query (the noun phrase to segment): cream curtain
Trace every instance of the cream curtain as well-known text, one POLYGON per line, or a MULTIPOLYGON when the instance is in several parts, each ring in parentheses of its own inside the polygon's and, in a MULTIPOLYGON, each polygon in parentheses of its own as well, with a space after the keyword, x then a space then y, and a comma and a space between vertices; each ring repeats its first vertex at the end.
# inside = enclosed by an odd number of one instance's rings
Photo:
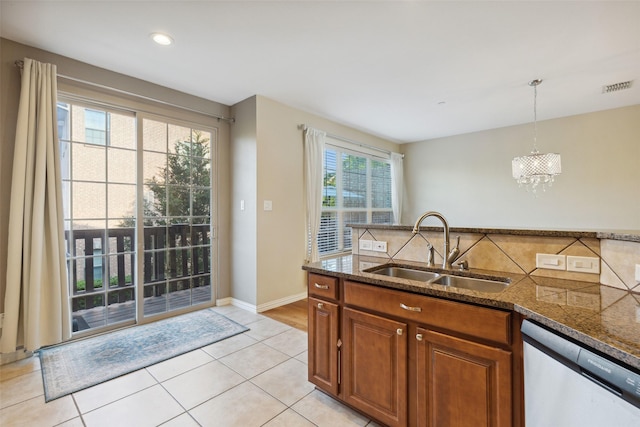
POLYGON ((323 175, 323 161, 326 133, 312 128, 306 128, 304 134, 305 181, 306 191, 306 212, 307 246, 308 250, 306 262, 315 262, 319 260, 318 241, 318 235, 320 226, 322 199, 323 175))
POLYGON ((391 153, 390 157, 391 163, 392 191, 392 207, 394 219, 394 224, 398 225, 401 224, 401 217, 403 197, 403 155, 398 153, 391 153))
POLYGON ((42 63, 29 59, 24 59, 16 132, 10 205, 8 244, 8 257, 6 277, 7 285, 4 304, 5 314, 0 341, 0 353, 14 352, 20 346, 30 351, 68 339, 71 332, 69 315, 64 246, 62 198, 56 111, 57 96, 56 65, 42 63))

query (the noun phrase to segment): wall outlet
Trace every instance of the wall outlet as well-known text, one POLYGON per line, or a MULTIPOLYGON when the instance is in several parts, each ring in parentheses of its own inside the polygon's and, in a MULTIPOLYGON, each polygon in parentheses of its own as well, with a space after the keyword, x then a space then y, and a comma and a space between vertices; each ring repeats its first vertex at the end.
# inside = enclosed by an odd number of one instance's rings
POLYGON ((538 253, 536 256, 536 268, 559 270, 566 270, 566 258, 564 255, 550 254, 542 254, 538 253))
POLYGON ((359 265, 359 270, 361 271, 366 270, 381 264, 377 263, 367 262, 360 262, 359 265))
POLYGON ((373 248, 372 241, 370 240, 360 239, 359 242, 359 249, 364 250, 372 250, 373 248))
POLYGON ((386 252, 387 250, 387 242, 385 241, 373 241, 373 246, 372 250, 376 252, 386 252))
POLYGON ((567 256, 567 271, 581 272, 588 273, 599 274, 600 270, 600 261, 598 257, 567 256))

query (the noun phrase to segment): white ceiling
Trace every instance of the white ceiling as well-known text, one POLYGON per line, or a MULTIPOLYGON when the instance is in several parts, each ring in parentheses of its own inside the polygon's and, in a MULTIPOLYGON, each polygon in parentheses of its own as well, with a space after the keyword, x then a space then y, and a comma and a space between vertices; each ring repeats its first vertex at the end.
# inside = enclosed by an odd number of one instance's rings
POLYGON ((463 1, 228 1, 1 1, 1 36, 12 40, 218 102, 231 105, 257 94, 397 142, 410 142, 533 121, 533 89, 526 84, 537 77, 545 80, 538 90, 538 120, 542 120, 631 105, 640 104, 640 1, 463 1), (167 32, 175 38, 175 44, 166 48, 153 44, 148 35, 155 31, 167 32), (602 85, 635 79, 632 89, 603 95, 602 85))

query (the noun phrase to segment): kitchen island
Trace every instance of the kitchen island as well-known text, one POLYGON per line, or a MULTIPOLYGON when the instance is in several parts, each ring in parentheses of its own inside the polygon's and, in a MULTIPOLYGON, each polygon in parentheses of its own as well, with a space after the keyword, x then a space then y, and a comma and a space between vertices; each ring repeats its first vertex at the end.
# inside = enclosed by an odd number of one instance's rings
MULTIPOLYGON (((536 233, 521 230, 499 231, 480 229, 451 229, 471 242, 461 251, 471 262, 471 268, 461 273, 458 269, 444 270, 438 266, 428 269, 443 274, 462 274, 466 276, 509 280, 509 285, 501 292, 485 292, 378 274, 372 271, 382 265, 424 269, 425 262, 412 259, 407 245, 414 237, 398 238, 388 232, 407 231, 401 227, 367 225, 365 229, 354 229, 354 248, 359 248, 358 239, 384 240, 390 247, 382 256, 371 256, 367 251, 328 259, 302 266, 309 274, 309 311, 310 333, 309 379, 323 390, 388 425, 431 425, 437 421, 446 424, 466 408, 474 408, 489 425, 523 425, 522 382, 522 343, 518 328, 524 318, 531 319, 636 371, 640 371, 640 294, 619 287, 602 285, 593 275, 563 272, 555 276, 543 271, 528 275, 527 269, 489 270, 481 257, 472 256, 474 247, 487 251, 486 239, 504 246, 536 233), (337 340, 338 348, 324 353, 322 347, 337 340), (446 390, 457 387, 456 393, 445 396, 446 390), (451 372, 442 371, 445 366, 456 366, 451 372), (421 305, 423 313, 411 313, 421 305), (394 311, 399 301, 404 310, 394 311), (334 377, 330 371, 337 364, 334 377), (456 396, 464 401, 455 402, 456 396)), ((544 245, 560 243, 582 255, 585 248, 600 256, 600 238, 615 244, 639 243, 635 233, 594 233, 550 231, 535 235, 536 239, 550 239, 544 245)), ((435 241, 438 230, 424 229, 434 233, 429 240, 435 241)), ((536 240, 536 251, 544 246, 536 240)), ((486 424, 475 420, 476 425, 486 424)))

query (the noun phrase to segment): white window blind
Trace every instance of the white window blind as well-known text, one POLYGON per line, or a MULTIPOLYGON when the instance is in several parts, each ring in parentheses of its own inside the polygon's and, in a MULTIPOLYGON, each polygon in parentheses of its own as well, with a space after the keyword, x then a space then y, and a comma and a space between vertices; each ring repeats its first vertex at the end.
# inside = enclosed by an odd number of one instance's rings
POLYGON ((327 140, 323 163, 323 197, 321 221, 318 243, 320 256, 351 250, 351 228, 345 225, 352 223, 393 223, 391 166, 389 160, 371 154, 353 150, 334 140, 327 140))

